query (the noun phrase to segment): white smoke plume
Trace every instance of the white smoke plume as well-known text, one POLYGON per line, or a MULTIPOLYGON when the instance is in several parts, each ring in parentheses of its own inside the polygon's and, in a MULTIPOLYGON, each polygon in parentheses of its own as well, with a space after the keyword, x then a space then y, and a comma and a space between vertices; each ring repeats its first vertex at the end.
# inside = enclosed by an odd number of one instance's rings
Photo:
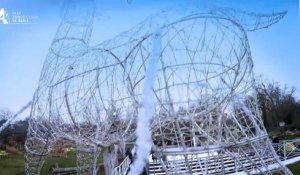
POLYGON ((153 36, 153 49, 148 61, 147 66, 147 70, 146 72, 142 100, 142 107, 140 111, 138 116, 138 120, 136 132, 137 135, 136 146, 134 161, 130 166, 129 175, 136 175, 140 174, 148 161, 148 157, 150 153, 152 144, 151 137, 151 129, 150 127, 152 119, 155 114, 154 93, 152 89, 157 72, 157 67, 159 60, 162 48, 161 43, 161 29, 158 29, 153 36))

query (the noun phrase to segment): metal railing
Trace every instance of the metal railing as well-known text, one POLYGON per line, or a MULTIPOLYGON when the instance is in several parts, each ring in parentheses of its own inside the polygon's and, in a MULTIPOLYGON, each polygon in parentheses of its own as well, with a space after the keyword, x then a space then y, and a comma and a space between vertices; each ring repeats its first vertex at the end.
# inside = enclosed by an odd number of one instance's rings
MULTIPOLYGON (((297 139, 293 140, 287 140, 279 141, 279 143, 273 143, 273 146, 280 159, 283 161, 288 160, 292 158, 300 156, 300 139, 297 139)), ((120 165, 115 168, 112 175, 126 175, 127 172, 131 162, 128 156, 122 161, 122 162, 120 165)))
POLYGON ((120 165, 115 168, 112 174, 113 175, 124 175, 126 174, 131 162, 131 161, 128 156, 122 161, 122 163, 120 165))
POLYGON ((274 148, 281 160, 287 160, 295 157, 300 156, 300 139, 296 139, 294 140, 285 140, 281 141, 278 143, 273 143, 274 148))

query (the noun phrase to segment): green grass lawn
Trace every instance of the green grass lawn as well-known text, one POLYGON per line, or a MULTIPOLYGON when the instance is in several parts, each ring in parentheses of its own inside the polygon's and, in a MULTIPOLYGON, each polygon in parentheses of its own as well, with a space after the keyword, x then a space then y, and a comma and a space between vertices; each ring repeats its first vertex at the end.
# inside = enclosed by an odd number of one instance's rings
MULTIPOLYGON (((8 156, 0 158, 0 175, 23 175, 25 174, 24 169, 24 156, 23 154, 13 155, 8 155, 8 156)), ((41 171, 41 175, 50 175, 51 168, 56 166, 56 162, 60 167, 72 167, 76 166, 76 157, 75 153, 68 153, 68 155, 66 158, 62 157, 48 157, 41 171)))
POLYGON ((292 172, 294 175, 299 175, 300 173, 300 161, 293 164, 289 165, 288 166, 288 167, 292 172))
MULTIPOLYGON (((15 155, 10 154, 6 156, 1 158, 0 159, 0 175, 23 175, 25 174, 24 169, 24 156, 23 154, 19 154, 15 155)), ((51 168, 56 166, 58 163, 59 167, 75 167, 76 165, 76 156, 75 152, 68 152, 68 153, 67 157, 48 157, 43 166, 41 171, 41 175, 50 175, 51 173, 51 168)), ((99 155, 98 163, 100 163, 104 160, 102 160, 103 155, 99 155)))
POLYGON ((75 152, 68 152, 67 157, 48 157, 43 166, 41 171, 41 175, 46 175, 51 174, 51 168, 56 166, 57 163, 59 167, 75 167, 76 165, 76 156, 75 152))
POLYGON ((8 155, 5 157, 0 158, 0 175, 24 175, 24 156, 23 154, 20 154, 16 155, 8 155))
MULTIPOLYGON (((0 175, 24 175, 24 156, 23 154, 20 154, 16 155, 9 155, 5 157, 0 158, 0 175)), ((59 157, 49 157, 45 163, 41 171, 41 175, 48 175, 52 174, 50 172, 51 168, 56 166, 56 163, 58 163, 59 167, 72 167, 76 166, 76 156, 74 152, 69 152, 67 158, 59 157)), ((287 166, 292 171, 294 175, 296 175, 300 174, 300 161, 298 162, 287 166)), ((102 157, 102 154, 99 158, 99 164, 102 160, 100 157, 102 157)))

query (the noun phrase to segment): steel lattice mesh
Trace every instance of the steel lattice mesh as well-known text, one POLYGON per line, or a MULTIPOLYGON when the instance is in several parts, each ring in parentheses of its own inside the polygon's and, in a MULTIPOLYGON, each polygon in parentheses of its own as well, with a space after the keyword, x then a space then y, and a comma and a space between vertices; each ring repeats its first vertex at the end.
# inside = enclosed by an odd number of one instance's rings
MULTIPOLYGON (((162 48, 158 65, 157 75, 152 88, 155 95, 155 114, 152 124, 154 144, 160 148, 175 147, 182 148, 181 152, 188 152, 192 150, 200 152, 213 147, 218 150, 222 148, 223 153, 234 157, 234 153, 241 152, 245 155, 249 154, 244 150, 253 150, 266 143, 260 148, 267 148, 271 150, 260 116, 255 99, 246 101, 240 96, 245 97, 250 93, 254 85, 253 72, 253 65, 246 32, 267 27, 281 19, 285 13, 280 13, 268 15, 258 15, 231 9, 215 9, 200 13, 197 9, 182 8, 165 11, 147 19, 131 29, 109 40, 95 46, 89 46, 93 22, 93 4, 88 2, 84 9, 79 9, 76 5, 71 12, 67 10, 55 36, 44 64, 39 85, 34 97, 28 137, 26 144, 26 174, 38 174, 45 157, 52 148, 53 143, 60 138, 64 138, 75 141, 79 148, 92 148, 89 150, 98 150, 98 146, 105 147, 122 142, 134 140, 136 136, 137 118, 139 111, 142 106, 141 99, 147 66, 147 62, 152 52, 154 30, 161 29, 161 42, 162 48), (75 19, 71 14, 76 13, 81 15, 75 19)), ((100 151, 82 151, 78 151, 78 172, 84 174, 82 167, 90 167, 100 151)), ((274 154, 269 152, 275 163, 279 163, 274 154)), ((263 154, 261 149, 253 151, 255 155, 263 154)), ((264 165, 262 161, 261 165, 252 165, 256 168, 264 165)), ((92 168, 85 171, 90 174, 92 168)))

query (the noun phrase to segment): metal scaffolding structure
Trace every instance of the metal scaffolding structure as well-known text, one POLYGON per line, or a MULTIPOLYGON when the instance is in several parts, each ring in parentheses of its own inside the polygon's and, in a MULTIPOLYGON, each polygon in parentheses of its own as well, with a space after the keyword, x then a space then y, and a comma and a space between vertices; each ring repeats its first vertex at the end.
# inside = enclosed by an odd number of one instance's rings
POLYGON ((249 96, 254 88, 253 67, 247 32, 268 27, 281 19, 286 13, 257 14, 231 9, 212 9, 204 12, 197 9, 181 8, 167 10, 148 18, 133 28, 95 46, 90 46, 89 42, 93 26, 94 5, 92 1, 79 2, 75 0, 67 3, 61 23, 51 45, 42 70, 39 85, 34 96, 26 145, 26 175, 39 174, 41 168, 54 143, 62 138, 74 141, 77 147, 77 160, 78 174, 97 174, 97 159, 100 151, 104 149, 106 174, 111 174, 117 163, 118 146, 124 154, 124 142, 136 140, 137 119, 141 109, 145 106, 142 99, 148 64, 155 47, 155 41, 160 40, 161 47, 153 84, 150 85, 154 95, 153 103, 155 110, 151 120, 152 149, 158 160, 167 174, 194 174, 190 159, 199 160, 200 164, 209 164, 209 155, 214 155, 219 160, 220 166, 216 166, 212 172, 207 166, 200 169, 202 173, 226 173, 221 160, 229 157, 235 160, 239 171, 250 173, 240 159, 249 159, 251 169, 256 173, 270 174, 275 170, 267 168, 270 163, 277 165, 275 171, 281 174, 291 174, 289 170, 282 164, 271 144, 263 125, 260 112, 255 98, 249 96), (185 168, 177 171, 174 167, 179 160, 184 162, 185 168), (271 161, 266 162, 262 157, 268 157, 271 161), (250 161, 257 158, 261 161, 250 161), (161 32, 157 35, 157 28, 161 32), (204 155, 208 158, 200 157, 204 155))

